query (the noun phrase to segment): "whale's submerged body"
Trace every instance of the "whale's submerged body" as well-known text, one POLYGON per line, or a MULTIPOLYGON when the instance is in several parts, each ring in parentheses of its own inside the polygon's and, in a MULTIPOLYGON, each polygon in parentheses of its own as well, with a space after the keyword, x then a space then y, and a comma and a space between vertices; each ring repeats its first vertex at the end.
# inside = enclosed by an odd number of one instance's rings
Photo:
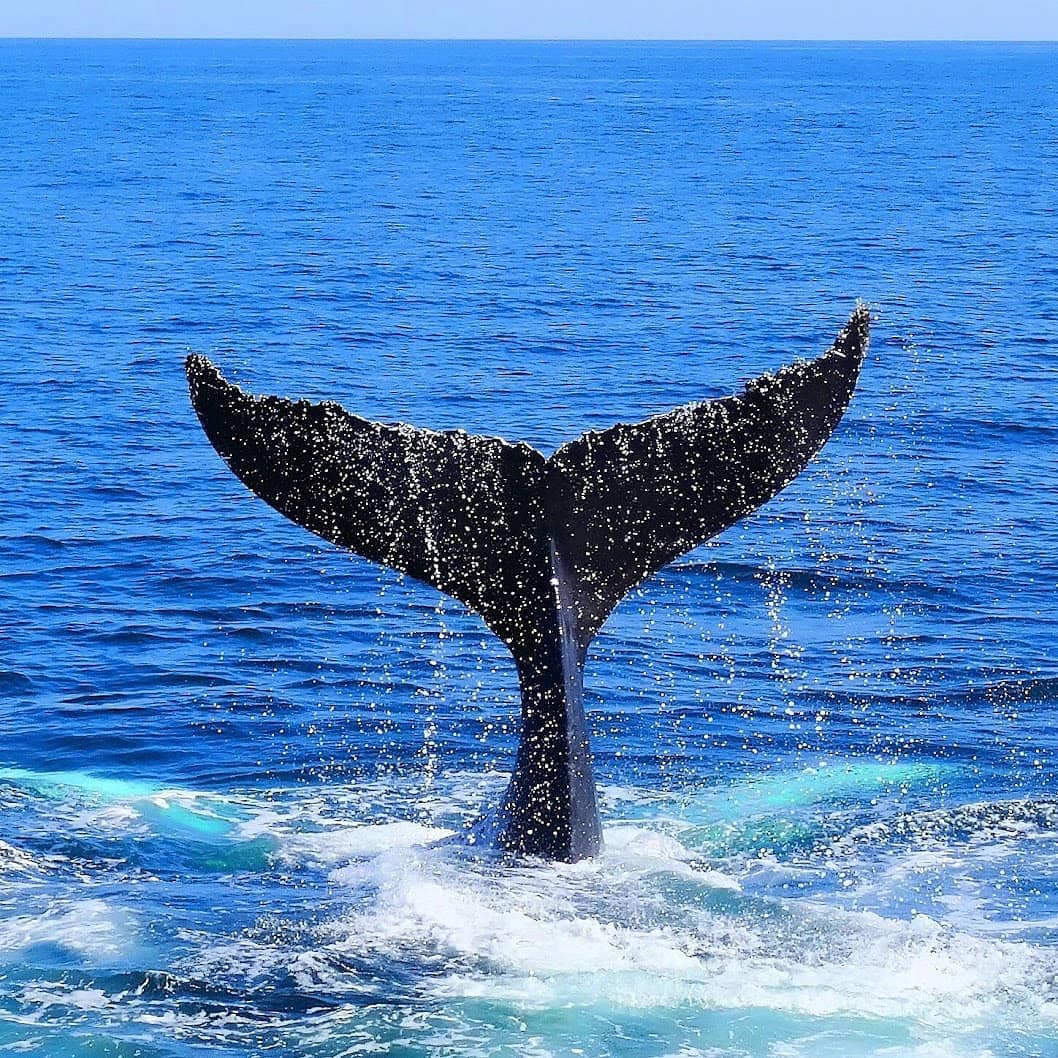
POLYGON ((330 402, 316 404, 248 394, 226 381, 206 358, 191 355, 186 364, 192 403, 211 443, 246 486, 287 517, 339 546, 432 585, 476 611, 514 654, 522 695, 521 739, 511 780, 501 806, 482 830, 500 849, 569 862, 592 856, 601 846, 601 831, 583 701, 583 667, 590 641, 622 597, 644 578, 760 506, 797 476, 837 426, 851 398, 868 340, 869 312, 859 306, 828 353, 752 381, 741 395, 687 405, 637 424, 622 424, 575 439, 548 458, 522 442, 367 421, 330 402))

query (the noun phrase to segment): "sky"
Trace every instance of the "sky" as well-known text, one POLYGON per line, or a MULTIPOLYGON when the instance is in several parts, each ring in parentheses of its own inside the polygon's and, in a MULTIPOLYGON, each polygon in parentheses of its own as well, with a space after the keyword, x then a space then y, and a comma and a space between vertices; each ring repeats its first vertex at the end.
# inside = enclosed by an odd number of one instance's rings
POLYGON ((0 0, 0 37, 231 37, 336 38, 850 39, 1058 40, 1058 0, 874 0, 865 4, 849 0, 501 0, 29 0, 0 0))

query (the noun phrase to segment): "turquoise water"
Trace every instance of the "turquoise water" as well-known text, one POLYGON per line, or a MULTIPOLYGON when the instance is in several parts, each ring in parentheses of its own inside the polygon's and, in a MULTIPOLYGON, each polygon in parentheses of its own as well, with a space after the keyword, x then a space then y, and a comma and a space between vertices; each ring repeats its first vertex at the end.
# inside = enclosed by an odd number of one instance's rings
POLYGON ((0 42, 0 156, 3 516, 0 538, 0 1050, 49 1056, 343 1055, 898 1056, 938 1058, 1058 1054, 1058 789, 1055 778, 1058 401, 1058 51, 1054 46, 0 42), (585 430, 731 391, 758 373, 825 350, 860 297, 875 311, 872 348, 846 421, 804 476, 756 515, 655 577, 621 605, 596 641, 585 673, 607 847, 600 860, 573 866, 484 862, 441 840, 497 800, 512 762, 518 688, 505 650, 457 603, 324 545, 245 493, 212 452, 187 403, 182 357, 202 351, 250 390, 339 401, 363 416, 521 438, 547 451, 585 430))

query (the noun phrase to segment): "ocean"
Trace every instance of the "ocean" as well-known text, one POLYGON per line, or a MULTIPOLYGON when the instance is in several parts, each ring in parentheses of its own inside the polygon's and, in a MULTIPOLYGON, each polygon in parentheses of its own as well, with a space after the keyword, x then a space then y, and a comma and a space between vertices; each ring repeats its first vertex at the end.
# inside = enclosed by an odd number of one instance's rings
POLYGON ((1058 45, 1 41, 0 461, 0 1051, 60 1058, 524 1056, 528 1058, 998 1058, 1058 1055, 1058 421, 1058 45), (479 859, 444 839, 496 804, 512 765, 518 714, 517 678, 507 650, 455 600, 324 544, 246 492, 208 445, 188 402, 183 357, 198 351, 251 391, 338 402, 363 417, 522 439, 546 452, 586 431, 737 391, 749 378, 827 349, 860 299, 873 309, 872 345, 846 419, 805 473, 758 512, 648 580, 619 606, 591 648, 585 683, 606 843, 601 858, 571 865, 479 859))

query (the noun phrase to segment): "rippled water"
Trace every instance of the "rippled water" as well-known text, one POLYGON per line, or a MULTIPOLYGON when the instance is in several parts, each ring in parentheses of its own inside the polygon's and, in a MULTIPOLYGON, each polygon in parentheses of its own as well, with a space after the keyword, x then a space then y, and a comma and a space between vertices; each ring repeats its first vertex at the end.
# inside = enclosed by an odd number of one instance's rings
POLYGON ((1055 777, 1058 407, 1058 50, 1051 46, 0 43, 0 155, 3 519, 0 529, 0 1050, 55 1056, 313 1055, 992 1056, 1058 1054, 1058 788, 1055 777), (759 372, 825 349, 860 297, 875 309, 872 350, 846 421, 805 475, 759 513, 654 578, 621 606, 594 644, 586 675, 605 826, 604 857, 574 866, 493 863, 437 841, 496 801, 511 763, 518 691, 510 658, 460 605, 315 541, 243 491, 205 442, 187 403, 181 358, 199 350, 252 390, 339 400, 361 415, 526 439, 547 451, 585 430, 731 391, 759 372))

